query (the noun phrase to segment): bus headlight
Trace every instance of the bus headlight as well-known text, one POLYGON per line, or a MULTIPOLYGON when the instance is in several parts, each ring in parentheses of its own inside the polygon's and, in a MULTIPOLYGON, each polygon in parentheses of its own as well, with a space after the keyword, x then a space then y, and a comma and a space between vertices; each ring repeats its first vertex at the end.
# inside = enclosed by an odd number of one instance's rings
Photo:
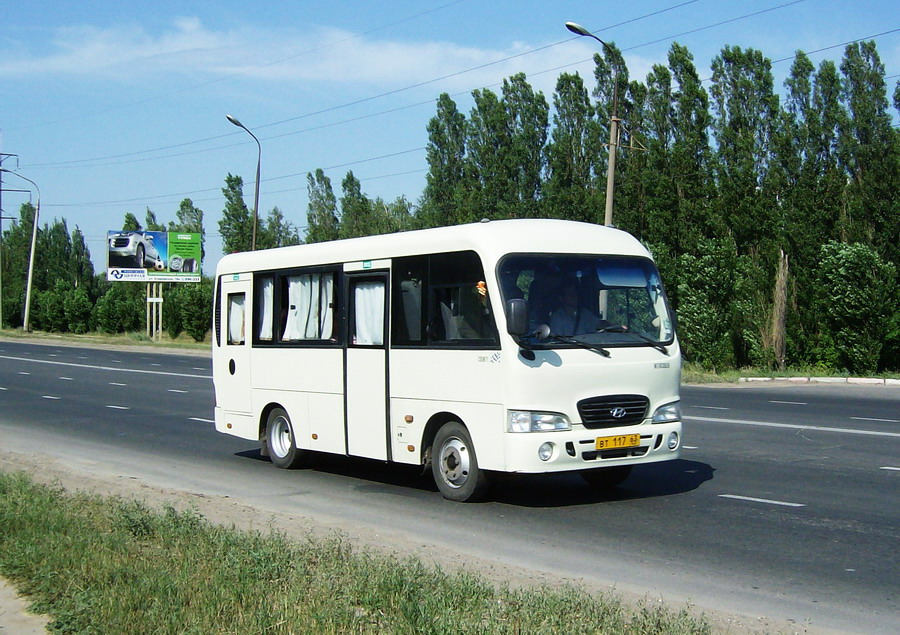
POLYGON ((652 423, 668 423, 680 421, 682 417, 680 402, 674 402, 657 408, 652 417, 652 423))
POLYGON ((540 412, 522 411, 509 411, 509 415, 507 431, 516 433, 527 432, 540 432, 566 430, 571 430, 571 424, 566 416, 561 414, 540 412))

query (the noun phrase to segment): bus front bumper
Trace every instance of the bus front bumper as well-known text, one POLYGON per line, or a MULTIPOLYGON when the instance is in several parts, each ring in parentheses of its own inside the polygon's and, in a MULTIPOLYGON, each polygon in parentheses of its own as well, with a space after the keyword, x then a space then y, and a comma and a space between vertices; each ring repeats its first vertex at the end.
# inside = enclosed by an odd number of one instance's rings
POLYGON ((589 430, 579 426, 569 431, 538 433, 506 433, 506 471, 521 473, 548 473, 627 465, 636 465, 676 459, 680 456, 682 436, 682 422, 672 422, 596 430, 589 430))

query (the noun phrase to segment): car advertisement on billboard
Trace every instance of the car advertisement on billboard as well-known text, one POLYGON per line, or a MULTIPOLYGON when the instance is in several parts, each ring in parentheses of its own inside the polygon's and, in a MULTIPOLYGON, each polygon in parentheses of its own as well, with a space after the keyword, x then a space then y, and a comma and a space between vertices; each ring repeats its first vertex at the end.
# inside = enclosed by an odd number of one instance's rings
POLYGON ((135 230, 110 230, 107 237, 108 255, 107 280, 112 281, 174 282, 201 282, 201 233, 168 232, 135 230))

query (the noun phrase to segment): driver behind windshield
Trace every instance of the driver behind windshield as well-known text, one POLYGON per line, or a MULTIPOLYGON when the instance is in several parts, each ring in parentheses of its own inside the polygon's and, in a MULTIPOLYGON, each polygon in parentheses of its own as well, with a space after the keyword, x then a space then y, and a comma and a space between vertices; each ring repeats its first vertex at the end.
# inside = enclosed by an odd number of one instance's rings
POLYGON ((610 326, 609 322, 595 315, 590 309, 580 306, 578 288, 576 282, 567 282, 562 287, 559 293, 559 306, 551 313, 549 327, 553 335, 570 336, 594 333, 600 329, 610 326))

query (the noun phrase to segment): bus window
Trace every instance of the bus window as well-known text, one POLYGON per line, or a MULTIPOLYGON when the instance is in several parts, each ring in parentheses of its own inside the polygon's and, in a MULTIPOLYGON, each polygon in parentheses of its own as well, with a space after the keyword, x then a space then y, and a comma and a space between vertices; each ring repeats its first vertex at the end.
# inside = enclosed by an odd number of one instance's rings
POLYGON ((414 256, 395 259, 392 268, 392 296, 392 345, 424 345, 424 306, 423 298, 428 268, 428 256, 414 256))
POLYGON ((281 304, 283 325, 281 341, 328 340, 333 338, 334 322, 334 278, 332 273, 314 273, 283 277, 281 304))
POLYGON ((487 294, 484 272, 479 257, 472 251, 430 255, 429 280, 429 294, 430 306, 429 335, 431 341, 437 343, 496 344, 496 329, 487 294))
POLYGON ((241 345, 244 343, 245 321, 244 309, 245 305, 245 293, 228 294, 227 300, 228 314, 228 331, 227 344, 232 345, 241 345))
POLYGON ((257 314, 258 334, 258 339, 261 341, 271 342, 273 338, 274 306, 274 280, 272 276, 267 276, 260 279, 257 292, 258 304, 257 314))
POLYGON ((384 346, 384 324, 385 286, 383 281, 357 281, 353 287, 353 327, 352 344, 359 346, 384 346))

